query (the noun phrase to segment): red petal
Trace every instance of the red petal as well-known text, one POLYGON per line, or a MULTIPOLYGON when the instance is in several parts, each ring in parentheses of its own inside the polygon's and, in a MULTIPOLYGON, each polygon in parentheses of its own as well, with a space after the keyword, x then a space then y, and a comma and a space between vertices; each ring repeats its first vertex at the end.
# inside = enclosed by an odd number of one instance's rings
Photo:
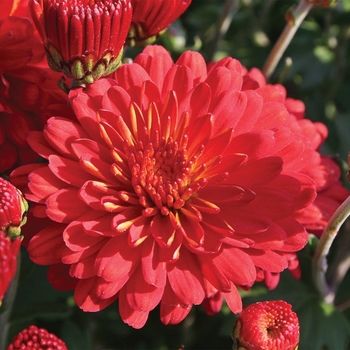
POLYGON ((287 218, 277 223, 283 228, 287 235, 287 237, 284 242, 284 246, 279 249, 279 251, 294 252, 301 250, 306 244, 308 239, 308 235, 304 227, 300 223, 295 220, 291 218, 287 218))
POLYGON ((150 76, 151 80, 161 89, 165 80, 165 77, 170 68, 175 64, 167 51, 163 47, 155 45, 148 45, 144 50, 144 51, 135 58, 134 63, 137 63, 143 67, 147 71, 150 76), (151 49, 155 51, 151 53, 151 49))
POLYGON ((237 206, 234 211, 228 206, 221 206, 220 211, 220 216, 232 227, 234 231, 240 234, 248 235, 260 233, 265 232, 271 223, 271 219, 265 216, 243 210, 237 206))
POLYGON ((46 166, 35 170, 30 173, 28 177, 29 183, 28 181, 28 186, 31 191, 38 199, 36 202, 44 203, 47 197, 63 188, 68 187, 66 184, 53 175, 49 168, 46 166))
POLYGON ((79 197, 77 189, 73 188, 67 189, 62 189, 52 194, 48 197, 46 201, 47 209, 47 215, 54 221, 64 223, 70 223, 90 210, 91 210, 79 197))
POLYGON ((48 120, 44 130, 44 136, 47 142, 57 151, 62 155, 66 157, 71 159, 75 159, 71 147, 71 143, 78 138, 84 138, 89 136, 85 131, 79 124, 75 123, 70 120, 64 118, 58 117, 53 117, 48 120))
POLYGON ((137 247, 133 248, 129 247, 127 243, 127 235, 112 237, 100 251, 96 259, 95 267, 98 275, 108 281, 114 281, 119 278, 125 275, 129 275, 130 276, 140 260, 141 254, 141 247, 137 247))
POLYGON ((50 156, 49 155, 57 153, 57 152, 54 148, 49 145, 44 136, 43 132, 37 131, 32 131, 28 134, 27 141, 30 146, 37 154, 46 159, 50 156))
POLYGON ((98 284, 96 291, 96 294, 99 298, 104 299, 108 299, 116 295, 126 283, 129 279, 130 276, 128 274, 121 276, 120 276, 115 280, 111 282, 106 281, 104 280, 98 284))
POLYGON ((256 280, 256 272, 254 264, 249 254, 248 254, 243 250, 232 247, 222 249, 220 254, 213 258, 213 263, 226 277, 230 281, 237 285, 249 285, 256 280))
POLYGON ((243 187, 247 187, 253 189, 257 186, 261 186, 271 182, 280 174, 283 168, 283 162, 281 158, 277 157, 267 157, 258 159, 250 160, 244 164, 245 165, 236 169, 236 171, 232 172, 227 180, 227 182, 238 185, 243 187))
POLYGON ((206 254, 201 254, 197 256, 200 262, 200 264, 204 277, 218 290, 224 292, 229 292, 230 290, 230 282, 224 274, 213 262, 213 257, 206 254))
POLYGON ((174 229, 168 216, 156 215, 151 222, 150 228, 152 234, 154 238, 160 246, 161 248, 165 247, 169 247, 171 246, 175 236, 176 230, 174 229))
POLYGON ((133 310, 146 311, 150 311, 154 309, 159 303, 163 295, 164 286, 161 288, 148 284, 145 280, 143 276, 142 267, 138 266, 124 287, 121 293, 121 297, 125 293, 127 302, 133 310))
POLYGON ((207 66, 205 61, 203 57, 200 53, 192 51, 187 51, 181 54, 181 55, 176 62, 176 65, 185 66, 189 67, 193 75, 194 84, 196 85, 203 81, 207 74, 207 66))
POLYGON ((167 274, 169 283, 173 291, 183 303, 189 305, 194 304, 198 305, 202 302, 205 296, 204 290, 202 273, 198 262, 194 255, 189 252, 185 249, 181 249, 179 259, 176 263, 167 265, 167 274))
POLYGON ((118 295, 116 295, 108 299, 100 299, 96 294, 96 289, 99 283, 104 280, 98 277, 91 277, 91 278, 80 280, 78 282, 74 292, 74 298, 78 306, 84 311, 90 312, 94 312, 99 311, 105 308, 111 304, 117 299, 118 295))
MULTIPOLYGON (((82 127, 86 136, 85 137, 99 142, 101 139, 99 131, 98 124, 97 112, 99 108, 101 108, 100 104, 97 99, 90 96, 85 93, 79 93, 70 99, 74 112, 82 127)), ((83 136, 76 138, 85 138, 83 136)))
POLYGON ((245 91, 247 98, 247 104, 245 109, 243 113, 237 123, 234 130, 236 136, 237 135, 253 131, 256 123, 260 115, 261 111, 263 107, 263 99, 254 91, 245 91))
MULTIPOLYGON (((68 248, 76 252, 90 248, 95 245, 100 243, 100 242, 105 240, 105 237, 101 236, 95 236, 87 235, 84 231, 81 221, 73 221, 66 227, 63 233, 63 238, 68 248)), ((89 216, 91 216, 89 212, 89 216)), ((90 218, 93 219, 93 217, 90 218)))
POLYGON ((129 233, 129 237, 128 244, 132 246, 136 246, 140 244, 151 234, 150 231, 150 219, 144 216, 141 216, 135 223, 130 226, 129 233))
POLYGON ((31 239, 28 246, 28 250, 30 258, 37 264, 42 265, 50 265, 62 262, 56 254, 56 253, 60 247, 64 244, 63 239, 63 232, 65 225, 56 224, 52 224, 39 232, 31 239))
POLYGON ((189 313, 191 311, 192 305, 187 305, 182 302, 176 295, 171 288, 168 283, 165 288, 163 297, 161 301, 160 312, 160 316, 161 320, 165 325, 172 324, 177 324, 183 320, 189 313))
POLYGON ((119 312, 120 316, 125 323, 132 327, 136 329, 138 329, 142 328, 145 324, 148 318, 149 313, 147 310, 147 312, 140 310, 135 310, 131 308, 126 299, 125 288, 121 290, 119 298, 119 312))
POLYGON ((70 276, 80 279, 84 279, 92 277, 94 277, 96 274, 94 270, 94 266, 96 255, 97 253, 95 254, 80 260, 76 263, 72 264, 69 271, 70 276))
POLYGON ((48 167, 57 178, 72 186, 79 187, 83 185, 85 181, 91 180, 91 175, 82 170, 82 169, 77 161, 73 161, 56 155, 50 155, 49 158, 49 163, 48 167))
POLYGON ((263 250, 247 249, 246 252, 250 257, 254 264, 264 270, 272 272, 280 272, 288 267, 288 261, 285 255, 274 252, 270 250, 263 250))
POLYGON ((237 289, 233 283, 231 283, 231 291, 228 293, 223 293, 223 297, 224 297, 228 306, 232 312, 236 314, 241 312, 242 310, 242 300, 240 295, 237 289))
POLYGON ((174 91, 176 95, 179 105, 179 111, 180 115, 184 110, 188 109, 184 107, 188 105, 188 101, 190 97, 190 92, 193 88, 193 78, 191 70, 185 66, 179 66, 175 65, 171 68, 170 68, 165 78, 162 91, 162 97, 164 100, 169 91, 174 91))
POLYGON ((47 274, 47 278, 48 280, 54 288, 62 291, 66 291, 74 289, 78 281, 70 276, 69 274, 69 270, 70 266, 69 265, 59 264, 54 264, 49 267, 47 274))
POLYGON ((143 243, 142 248, 142 267, 143 277, 147 283, 156 286, 160 288, 164 288, 166 281, 166 266, 164 262, 160 262, 158 257, 159 253, 159 248, 152 238, 149 238, 143 243))
POLYGON ((92 140, 88 139, 79 139, 74 141, 73 141, 71 145, 73 151, 77 158, 77 159, 81 159, 84 154, 90 154, 90 156, 103 160, 103 161, 111 164, 112 160, 109 149, 102 144, 92 140))

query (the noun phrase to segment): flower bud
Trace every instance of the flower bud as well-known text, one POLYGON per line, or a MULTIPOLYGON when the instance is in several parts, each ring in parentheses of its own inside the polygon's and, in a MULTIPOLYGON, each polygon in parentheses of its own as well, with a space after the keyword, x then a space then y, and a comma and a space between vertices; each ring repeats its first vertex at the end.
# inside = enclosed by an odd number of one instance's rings
POLYGON ((6 236, 4 232, 0 231, 0 307, 4 296, 16 271, 17 261, 17 256, 19 252, 21 244, 21 237, 18 237, 13 240, 12 241, 10 237, 6 236))
POLYGON ((156 36, 173 22, 188 8, 192 0, 131 0, 133 11, 131 27, 128 38, 130 44, 132 45, 136 42, 146 42, 151 41, 156 38, 156 36))
POLYGON ((92 83, 101 77, 107 76, 119 67, 125 40, 130 27, 131 17, 131 7, 130 0, 97 0, 93 1, 87 0, 30 0, 29 4, 33 19, 44 43, 49 66, 56 71, 63 72, 67 77, 72 78, 82 83, 92 83))
POLYGON ((291 309, 291 305, 282 300, 269 301, 252 304, 245 308, 240 315, 232 331, 232 338, 234 342, 233 346, 233 350, 266 350, 270 349, 289 350, 297 350, 299 341, 299 322, 296 314, 291 309))
POLYGON ((28 210, 28 204, 19 190, 9 182, 2 178, 0 178, 0 231, 4 232, 8 236, 11 238, 15 238, 19 236, 21 231, 21 226, 25 225, 26 219, 26 213, 28 210))
POLYGON ((65 343, 55 335, 49 332, 43 328, 39 328, 35 325, 31 325, 26 329, 22 330, 19 334, 14 337, 13 341, 7 348, 7 350, 33 349, 41 349, 62 350, 66 350, 68 349, 65 343))

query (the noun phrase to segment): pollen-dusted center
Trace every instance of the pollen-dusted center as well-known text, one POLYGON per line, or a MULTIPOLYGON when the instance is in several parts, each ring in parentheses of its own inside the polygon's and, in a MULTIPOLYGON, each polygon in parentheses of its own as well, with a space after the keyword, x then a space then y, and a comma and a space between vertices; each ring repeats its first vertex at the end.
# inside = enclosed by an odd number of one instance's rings
POLYGON ((156 149, 151 141, 146 147, 135 147, 133 152, 129 153, 129 166, 131 170, 132 178, 132 184, 137 195, 139 196, 141 205, 145 207, 150 214, 154 215, 155 211, 159 211, 164 215, 168 215, 171 209, 180 209, 193 192, 191 186, 191 173, 194 165, 192 161, 187 160, 186 149, 179 150, 178 144, 170 137, 167 142, 163 141, 156 149))

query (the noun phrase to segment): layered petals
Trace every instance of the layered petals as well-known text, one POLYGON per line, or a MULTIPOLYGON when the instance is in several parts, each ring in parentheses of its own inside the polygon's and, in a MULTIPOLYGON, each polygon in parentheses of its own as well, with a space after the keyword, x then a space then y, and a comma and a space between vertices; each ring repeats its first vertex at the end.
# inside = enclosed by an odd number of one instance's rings
MULTIPOLYGON (((239 62, 226 60, 212 65, 208 73, 203 59, 198 53, 186 52, 174 63, 162 47, 150 46, 132 63, 124 65, 114 73, 114 79, 103 79, 86 88, 74 89, 70 94, 70 103, 77 118, 74 122, 62 116, 51 117, 44 131, 30 136, 30 144, 47 159, 47 164, 29 173, 29 189, 26 193, 33 203, 33 208, 40 207, 40 214, 49 218, 53 226, 40 232, 31 239, 28 247, 31 258, 39 264, 58 266, 65 264, 70 277, 77 282, 74 286, 76 303, 85 311, 98 311, 118 300, 120 314, 124 322, 136 328, 142 327, 153 309, 160 304, 160 318, 164 324, 174 324, 183 320, 194 305, 207 303, 206 310, 219 310, 223 297, 233 312, 240 312, 242 305, 238 287, 250 288, 264 273, 277 274, 288 267, 290 256, 304 247, 307 241, 306 229, 294 218, 315 200, 316 184, 303 170, 302 160, 313 154, 318 155, 309 139, 289 121, 290 114, 282 102, 274 100, 281 90, 272 89, 261 92, 254 90, 243 90, 244 72, 239 62)), ((65 288, 70 283, 63 273, 55 280, 55 286, 65 288)), ((28 167, 13 173, 22 177, 28 167)))

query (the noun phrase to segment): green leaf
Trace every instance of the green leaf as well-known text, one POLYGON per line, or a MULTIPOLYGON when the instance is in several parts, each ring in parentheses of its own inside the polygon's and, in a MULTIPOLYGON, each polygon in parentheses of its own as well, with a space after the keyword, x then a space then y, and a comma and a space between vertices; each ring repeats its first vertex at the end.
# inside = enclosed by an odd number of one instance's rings
POLYGON ((314 298, 309 300, 295 310, 298 315, 300 323, 300 339, 299 348, 300 350, 307 349, 319 350, 330 349, 328 350, 346 349, 349 344, 350 336, 350 325, 342 314, 333 306, 325 303, 317 298, 314 298))

